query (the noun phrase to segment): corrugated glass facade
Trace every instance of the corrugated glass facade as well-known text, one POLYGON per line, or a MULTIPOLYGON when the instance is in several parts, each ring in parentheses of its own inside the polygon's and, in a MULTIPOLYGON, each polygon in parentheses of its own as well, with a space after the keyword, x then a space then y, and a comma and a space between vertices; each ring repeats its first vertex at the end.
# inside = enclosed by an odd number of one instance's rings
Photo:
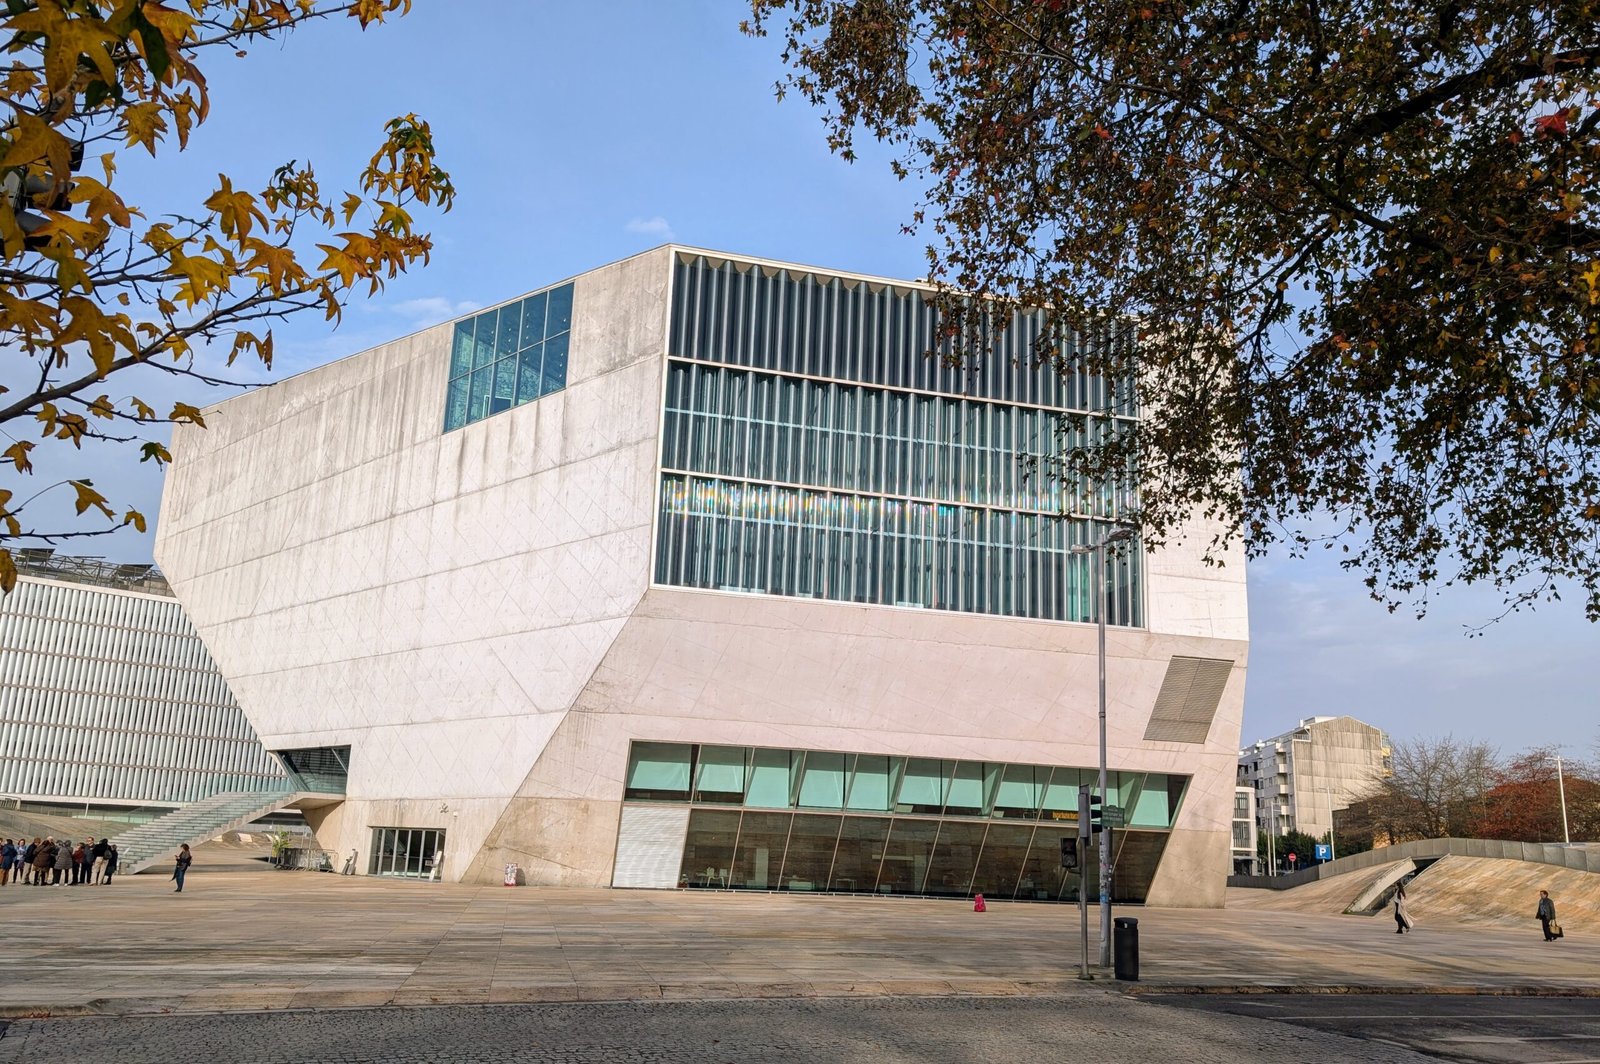
POLYGON ((24 578, 10 595, 0 597, 0 793, 36 800, 118 804, 183 804, 220 791, 266 788, 283 782, 284 772, 263 748, 176 599, 24 578))
MULTIPOLYGON (((625 795, 627 801, 691 804, 678 885, 704 888, 991 897, 1075 902, 1080 879, 1060 868, 1061 838, 1077 834, 1078 788, 1096 783, 1097 769, 851 753, 635 741, 631 746, 625 795)), ((1122 808, 1128 828, 1114 832, 1113 900, 1142 903, 1187 788, 1188 776, 1138 772, 1111 772, 1105 804, 1122 808)), ((1089 849, 1091 901, 1096 899, 1098 854, 1089 849)))
MULTIPOLYGON (((664 412, 656 580, 667 585, 1058 620, 1093 621, 1091 556, 1071 552, 1104 536, 1130 504, 1133 479, 1097 486, 1040 475, 1054 454, 1133 413, 1133 389, 1091 375, 1038 366, 1031 349, 1042 328, 1041 315, 1017 313, 983 366, 967 371, 927 353, 939 345, 936 312, 923 291, 683 254, 676 258, 664 412)), ((1115 552, 1108 570, 1109 624, 1142 624, 1141 552, 1115 552)))
POLYGON ((567 283, 458 321, 453 333, 444 431, 450 431, 559 390, 566 387, 574 285, 567 283))

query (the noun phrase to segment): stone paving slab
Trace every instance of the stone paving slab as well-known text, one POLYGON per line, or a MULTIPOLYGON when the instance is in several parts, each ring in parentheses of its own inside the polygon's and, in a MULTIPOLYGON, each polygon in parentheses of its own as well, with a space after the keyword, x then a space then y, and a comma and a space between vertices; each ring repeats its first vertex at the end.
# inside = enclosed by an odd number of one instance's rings
MULTIPOLYGON (((291 872, 258 872, 193 878, 182 896, 154 877, 131 877, 106 889, 0 887, 0 923, 9 961, 0 984, 0 1017, 467 1003, 854 997, 1071 995, 1088 989, 1077 980, 1077 909, 1067 906, 994 903, 981 915, 962 903, 936 900, 727 893, 510 888, 421 883, 291 872)), ((1532 920, 1525 929, 1454 925, 1420 912, 1421 931, 1395 936, 1388 918, 1229 910, 1129 909, 1118 912, 1140 919, 1143 988, 1199 990, 1350 989, 1600 993, 1600 947, 1575 926, 1563 942, 1545 944, 1532 920)))

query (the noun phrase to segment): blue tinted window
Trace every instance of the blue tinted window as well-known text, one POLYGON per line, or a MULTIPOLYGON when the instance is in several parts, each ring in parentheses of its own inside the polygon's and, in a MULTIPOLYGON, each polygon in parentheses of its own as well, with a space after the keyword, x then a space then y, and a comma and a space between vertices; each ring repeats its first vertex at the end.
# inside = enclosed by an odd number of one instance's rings
POLYGON ((473 319, 467 319, 457 323, 454 332, 450 370, 449 375, 452 380, 465 375, 472 368, 473 358, 473 319))
POLYGON ((544 343, 543 384, 541 394, 547 394, 565 387, 567 374, 567 362, 569 333, 563 333, 549 339, 544 343))
POLYGON ((445 432, 565 388, 574 286, 570 283, 482 313, 456 323, 451 339, 449 381, 446 403, 445 432))
POLYGON ((545 331, 546 337, 569 330, 571 322, 573 292, 571 284, 549 291, 548 312, 545 331))
POLYGON ((547 299, 547 293, 539 293, 524 300, 520 343, 522 347, 527 347, 539 342, 544 338, 544 333, 547 299))

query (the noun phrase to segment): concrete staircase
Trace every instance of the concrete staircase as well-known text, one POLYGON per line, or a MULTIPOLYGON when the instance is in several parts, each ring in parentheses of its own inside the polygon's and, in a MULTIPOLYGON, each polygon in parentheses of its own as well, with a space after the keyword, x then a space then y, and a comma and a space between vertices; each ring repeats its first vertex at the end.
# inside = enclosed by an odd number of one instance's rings
POLYGON ((222 792, 193 803, 118 835, 112 841, 118 846, 118 873, 133 874, 159 863, 170 861, 182 843, 193 846, 229 831, 236 830, 262 816, 282 809, 305 797, 301 792, 284 789, 272 791, 222 792))

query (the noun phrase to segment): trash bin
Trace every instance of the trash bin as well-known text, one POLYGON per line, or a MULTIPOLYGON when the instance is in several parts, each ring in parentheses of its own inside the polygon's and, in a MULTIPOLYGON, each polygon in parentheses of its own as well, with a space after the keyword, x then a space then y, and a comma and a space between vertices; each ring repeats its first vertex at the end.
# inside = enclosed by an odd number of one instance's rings
POLYGON ((1120 917, 1114 920, 1113 950, 1114 954, 1114 973, 1117 980, 1139 981, 1139 961, 1138 920, 1134 918, 1120 917))

